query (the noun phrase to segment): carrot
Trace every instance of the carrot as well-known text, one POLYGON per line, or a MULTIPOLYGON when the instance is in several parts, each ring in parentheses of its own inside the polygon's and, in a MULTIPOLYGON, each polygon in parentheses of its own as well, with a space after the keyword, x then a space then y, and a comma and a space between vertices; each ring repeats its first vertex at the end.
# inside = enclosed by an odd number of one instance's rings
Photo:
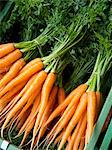
POLYGON ((31 107, 25 112, 24 112, 23 116, 22 116, 17 125, 16 129, 19 130, 23 125, 25 121, 28 117, 31 111, 31 107))
MULTIPOLYGON (((22 84, 18 85, 16 88, 14 87, 12 90, 12 91, 6 93, 0 100, 0 108, 1 106, 4 105, 4 108, 7 105, 7 103, 9 103, 12 98, 16 94, 23 88, 26 82, 23 82, 22 84)), ((1 110, 1 109, 0 109, 1 110)), ((1 112, 1 111, 0 112, 1 112)))
POLYGON ((5 44, 1 44, 0 42, 0 50, 3 46, 4 47, 5 44))
POLYGON ((87 104, 87 93, 85 92, 81 97, 80 101, 76 110, 72 118, 69 123, 63 136, 60 144, 58 149, 61 149, 62 147, 65 143, 73 129, 77 123, 80 119, 81 116, 84 112, 86 108, 87 104))
POLYGON ((80 86, 79 86, 70 93, 66 98, 63 103, 58 106, 53 112, 50 116, 48 120, 45 125, 45 126, 50 123, 53 119, 60 115, 61 111, 62 111, 68 106, 75 94, 79 91, 82 86, 81 84, 80 86))
MULTIPOLYGON (((9 112, 12 108, 18 101, 23 95, 27 90, 27 88, 28 90, 30 86, 33 81, 35 80, 36 76, 35 74, 28 82, 25 86, 21 91, 18 95, 17 93, 17 95, 14 99, 12 103, 11 101, 11 106, 9 103, 10 106, 6 108, 8 109, 4 109, 0 115, 0 116, 4 116, 3 115, 7 113, 5 112, 9 112)), ((28 81, 24 81, 25 83, 28 81)), ((14 86, 12 89, 12 91, 14 87, 15 88, 14 86)), ((10 92, 10 91, 9 90, 9 92, 10 92)))
POLYGON ((58 103, 60 104, 64 101, 66 96, 65 93, 64 88, 59 88, 58 93, 58 103))
POLYGON ((4 57, 6 55, 15 50, 14 45, 13 43, 9 43, 7 44, 2 44, 0 47, 0 58, 4 57))
POLYGON ((43 120, 46 120, 44 118, 48 115, 49 116, 53 108, 55 101, 56 96, 58 89, 58 87, 56 86, 54 86, 50 94, 48 101, 48 103, 43 114, 40 124, 44 123, 43 122, 43 120))
POLYGON ((84 132, 86 128, 87 122, 87 117, 86 113, 85 113, 82 121, 79 129, 76 137, 74 143, 73 149, 76 150, 77 150, 82 136, 83 136, 84 132))
POLYGON ((56 79, 56 75, 52 72, 50 73, 49 73, 45 82, 42 89, 41 98, 41 102, 39 111, 38 116, 38 118, 36 120, 35 127, 34 125, 33 135, 31 147, 32 148, 34 143, 35 137, 36 136, 39 124, 40 124, 41 127, 40 121, 41 121, 42 116, 47 105, 48 99, 52 88, 56 79))
MULTIPOLYGON (((63 103, 64 99, 65 101, 65 97, 66 97, 64 88, 59 88, 58 93, 58 102, 59 104, 63 103)), ((61 114, 62 115, 64 111, 64 109, 61 114)))
POLYGON ((36 91, 29 99, 25 106, 23 108, 20 113, 17 117, 17 119, 16 123, 18 123, 20 121, 24 114, 25 113, 27 112, 33 103, 36 96, 36 91))
POLYGON ((35 98, 37 94, 36 92, 32 95, 31 96, 26 104, 20 113, 18 117, 19 118, 21 118, 25 112, 26 112, 33 103, 35 98))
POLYGON ((20 144, 21 147, 23 145, 25 141, 32 129, 35 123, 36 119, 36 117, 35 117, 26 129, 22 140, 20 144))
POLYGON ((1 132, 2 137, 3 135, 3 131, 6 126, 12 117, 14 113, 16 113, 19 109, 23 107, 30 97, 30 95, 34 93, 35 92, 37 92, 38 95, 40 91, 39 92, 40 86, 41 88, 47 76, 47 73, 44 71, 42 71, 38 73, 36 78, 30 87, 23 96, 13 108, 9 113, 7 116, 7 117, 2 127, 1 132))
POLYGON ((1 113, 0 111, 0 121, 2 117, 3 119, 3 115, 4 117, 9 111, 12 107, 13 103, 14 103, 16 98, 17 98, 19 94, 17 93, 14 98, 10 101, 2 111, 1 113))
MULTIPOLYGON (((62 116, 52 130, 52 132, 59 123, 59 127, 56 129, 59 129, 55 132, 54 136, 55 134, 54 139, 55 137, 62 129, 69 121, 74 113, 77 107, 78 103, 81 105, 78 106, 78 109, 76 113, 76 118, 78 115, 78 111, 80 111, 80 107, 83 107, 82 112, 84 108, 85 109, 87 103, 86 102, 86 93, 83 94, 84 91, 85 89, 85 85, 83 86, 79 86, 79 88, 77 88, 77 93, 79 90, 80 94, 79 93, 77 94, 76 92, 76 94, 72 100, 71 101, 71 102, 65 110, 62 116), (79 103, 79 99, 81 95, 82 92, 83 95, 80 101, 80 103, 79 103), (71 104, 73 104, 72 108, 71 105, 71 104)), ((77 119, 76 120, 77 122, 77 119)))
POLYGON ((87 124, 88 122, 87 129, 87 135, 88 133, 87 139, 87 143, 88 143, 93 131, 94 127, 96 111, 96 95, 94 91, 88 91, 88 95, 87 93, 88 97, 87 95, 88 102, 87 111, 87 124))
MULTIPOLYGON (((0 112, 2 112, 2 111, 5 107, 5 106, 8 104, 0 101, 0 112)), ((12 97, 7 100, 10 101, 14 98, 12 97)))
POLYGON ((62 137, 64 133, 64 132, 65 131, 61 132, 59 136, 55 139, 54 143, 55 145, 59 142, 60 142, 62 137))
POLYGON ((7 126, 7 130, 8 130, 10 134, 12 132, 15 126, 14 124, 16 116, 18 116, 18 114, 19 114, 21 110, 20 110, 14 114, 11 120, 7 126))
MULTIPOLYGON (((55 140, 54 143, 55 145, 60 142, 65 131, 64 129, 60 134, 55 140)), ((71 140, 71 136, 69 136, 68 141, 69 143, 71 140)), ((67 149, 68 149, 68 148, 67 147, 67 149)))
POLYGON ((72 117, 76 109, 77 105, 78 104, 74 105, 66 116, 66 117, 63 118, 60 123, 58 121, 51 131, 48 137, 48 140, 51 136, 52 140, 51 139, 49 145, 52 143, 55 138, 60 132, 64 127, 65 129, 69 121, 72 117))
POLYGON ((80 126, 82 122, 82 117, 81 117, 76 127, 73 132, 72 137, 71 135, 71 139, 68 145, 68 150, 72 150, 74 142, 74 140, 75 140, 77 135, 80 128, 80 126))
POLYGON ((6 66, 8 67, 0 68, 0 74, 8 72, 10 68, 10 66, 6 66))
POLYGON ((0 81, 2 79, 4 75, 0 74, 0 81))
POLYGON ((41 59, 39 58, 35 58, 37 59, 34 59, 28 63, 28 64, 24 66, 20 72, 21 73, 22 73, 28 69, 29 68, 33 66, 31 65, 34 65, 39 62, 41 62, 41 59))
POLYGON ((96 111, 95 122, 97 120, 99 112, 100 112, 101 106, 101 93, 98 91, 96 91, 96 111))
POLYGON ((22 127, 19 131, 18 136, 22 134, 20 133, 23 133, 26 127, 30 124, 33 119, 37 114, 39 109, 40 97, 40 93, 36 98, 35 100, 30 114, 22 127))
POLYGON ((3 68, 9 66, 16 61, 22 57, 22 54, 20 50, 18 49, 16 49, 16 50, 4 57, 0 59, 0 68, 3 68))
POLYGON ((54 86, 49 97, 48 104, 46 107, 41 120, 40 124, 42 124, 41 128, 39 132, 37 143, 38 143, 40 139, 44 134, 47 128, 48 127, 44 127, 45 122, 46 122, 50 115, 54 107, 53 107, 55 103, 57 91, 58 91, 58 87, 56 86, 54 86))
POLYGON ((16 76, 21 69, 25 64, 25 63, 24 59, 20 59, 14 63, 7 74, 6 74, 0 82, 0 89, 3 85, 4 86, 9 82, 15 77, 16 77, 16 76))
POLYGON ((84 149, 85 139, 85 132, 81 138, 80 145, 79 146, 79 150, 83 150, 84 149))
POLYGON ((44 63, 40 62, 36 64, 35 65, 28 69, 24 72, 19 75, 8 84, 6 86, 0 93, 0 98, 7 92, 12 89, 12 88, 18 84, 19 84, 25 80, 27 80, 33 75, 39 71, 43 68, 43 64, 44 63))
MULTIPOLYGON (((77 92, 74 96, 70 103, 64 112, 62 116, 63 119, 64 115, 65 117, 68 112, 69 112, 73 105, 77 104, 79 102, 80 98, 85 91, 86 91, 87 87, 87 85, 85 84, 80 85, 77 89, 77 92)), ((60 120, 61 122, 61 119, 60 120)))
MULTIPOLYGON (((28 82, 26 81, 23 82, 27 82, 27 83, 23 89, 21 91, 14 99, 10 106, 11 107, 7 107, 9 108, 3 110, 2 114, 6 113, 6 112, 11 110, 12 108, 18 101, 29 88, 32 83, 35 79, 37 74, 33 75, 32 77, 28 82)), ((15 88, 15 87, 14 86, 14 88, 15 88)))
POLYGON ((55 145, 59 143, 61 140, 64 133, 64 132, 65 131, 61 132, 59 136, 55 139, 54 144, 55 142, 55 145))

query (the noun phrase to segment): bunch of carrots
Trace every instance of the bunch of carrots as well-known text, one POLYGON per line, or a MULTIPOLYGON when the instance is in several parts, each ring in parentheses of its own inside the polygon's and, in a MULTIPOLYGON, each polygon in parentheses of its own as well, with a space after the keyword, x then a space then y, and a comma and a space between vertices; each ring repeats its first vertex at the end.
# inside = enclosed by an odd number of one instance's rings
MULTIPOLYGON (((49 124, 52 120, 60 115, 59 119, 45 139, 46 143, 50 143, 47 146, 48 149, 49 147, 54 140, 55 144, 59 143, 58 150, 61 150, 63 146, 67 143, 66 148, 66 150, 70 150, 85 149, 90 139, 95 126, 102 103, 102 95, 100 91, 100 84, 99 79, 103 74, 104 73, 102 69, 103 66, 107 67, 107 62, 103 60, 106 58, 100 56, 103 55, 99 53, 93 72, 89 80, 84 84, 79 85, 79 86, 70 93, 65 99, 53 112, 50 116, 45 125, 45 126, 49 124), (100 72, 98 75, 98 71, 100 72), (100 66, 101 68, 98 67, 100 66)), ((110 62, 111 53, 110 56, 106 59, 109 60, 110 62)))
POLYGON ((51 64, 50 64, 53 53, 46 58, 42 59, 40 58, 36 58, 26 64, 25 60, 22 57, 22 52, 18 49, 15 48, 13 44, 4 44, 0 46, 0 69, 1 73, 0 86, 0 116, 1 136, 3 137, 4 130, 7 129, 9 134, 15 129, 19 133, 13 138, 16 138, 23 135, 22 142, 21 140, 20 146, 23 146, 31 131, 33 130, 33 134, 31 140, 28 142, 31 142, 31 149, 39 146, 39 141, 45 134, 47 131, 47 136, 40 144, 44 142, 48 143, 47 148, 48 148, 54 140, 55 144, 59 143, 58 150, 61 150, 67 141, 66 150, 79 149, 84 149, 88 143, 90 139, 95 126, 95 123, 98 117, 102 102, 102 95, 100 91, 101 78, 109 68, 106 69, 111 60, 111 51, 107 51, 103 53, 99 52, 93 72, 89 80, 85 83, 80 85, 76 88, 66 97, 66 95, 63 87, 59 87, 56 83, 56 78, 57 60, 53 60, 51 64), (54 124, 51 128, 50 125, 54 119, 54 124), (50 133, 48 129, 51 129, 51 130, 50 133))
POLYGON ((55 108, 57 96, 58 93, 59 101, 61 101, 61 97, 63 89, 59 88, 59 90, 56 84, 56 76, 55 71, 57 64, 53 59, 53 62, 44 69, 45 64, 49 62, 44 63, 44 61, 39 58, 36 58, 26 64, 21 52, 19 49, 15 49, 13 44, 2 44, 0 50, 0 55, 1 59, 0 60, 1 64, 0 68, 1 72, 0 87, 0 117, 1 135, 3 138, 4 129, 7 128, 9 133, 13 131, 10 131, 16 128, 17 131, 19 131, 16 137, 15 138, 19 136, 24 133, 23 139, 22 140, 20 144, 22 146, 32 129, 33 129, 33 134, 31 148, 32 149, 34 145, 34 143, 38 132, 38 140, 43 136, 47 129, 44 125, 48 119, 52 111, 55 108))
MULTIPOLYGON (((47 125, 56 118, 60 115, 59 119, 58 120, 44 141, 47 145, 47 149, 48 149, 52 142, 60 144, 58 146, 58 150, 61 150, 66 143, 66 150, 75 150, 79 149, 81 150, 86 149, 87 144, 88 144, 93 132, 102 104, 102 95, 100 91, 101 87, 102 80, 104 76, 108 70, 111 66, 110 61, 111 63, 112 56, 111 47, 103 47, 99 52, 93 71, 89 79, 86 83, 80 85, 71 92, 65 99, 53 112, 45 124, 45 126, 47 125)), ((103 43, 105 40, 105 44, 106 43, 105 39, 101 36, 98 35, 99 41, 103 39, 103 43)))
POLYGON ((100 109, 101 99, 101 93, 97 91, 87 90, 88 88, 88 84, 86 83, 79 86, 70 93, 66 98, 54 111, 50 116, 45 125, 46 126, 47 125, 56 117, 61 113, 61 117, 60 118, 47 137, 47 141, 48 139, 50 142, 48 146, 55 140, 55 143, 59 142, 60 143, 58 148, 59 150, 62 149, 62 148, 67 141, 68 141, 66 148, 68 150, 76 149, 77 150, 80 146, 80 149, 83 149, 84 147, 89 141, 93 131, 95 123, 96 118, 97 120, 98 113, 100 109))
MULTIPOLYGON (((39 45, 38 38, 31 41, 16 43, 1 44, 0 47, 0 117, 1 137, 3 138, 6 132, 10 140, 18 138, 22 135, 22 139, 19 144, 20 147, 24 147, 25 145, 30 144, 30 150, 38 148, 44 143, 43 149, 47 146, 47 150, 52 143, 58 146, 57 150, 61 150, 65 146, 65 150, 81 150, 85 149, 90 140, 102 105, 102 101, 101 86, 103 77, 112 65, 111 63, 112 57, 111 47, 108 38, 103 38, 103 36, 97 35, 99 39, 99 50, 96 62, 92 73, 90 77, 87 82, 83 83, 71 91, 69 95, 66 94, 65 90, 62 85, 62 75, 63 71, 67 65, 71 63, 72 59, 71 61, 69 54, 70 49, 82 40, 85 35, 87 30, 95 20, 90 14, 93 13, 94 8, 96 11, 102 12, 103 6, 100 9, 100 1, 98 4, 94 3, 89 4, 88 9, 85 7, 80 9, 80 15, 78 14, 74 17, 75 19, 67 29, 67 34, 62 37, 62 41, 58 40, 55 45, 51 53, 47 56, 40 58, 36 58, 32 60, 27 63, 27 60, 33 53, 39 45), (16 134, 14 137, 10 137, 14 130, 16 134), (107 44, 103 45, 102 41, 107 44), (30 141, 29 139, 29 135, 31 135, 30 141)), ((94 10, 94 16, 97 16, 97 12, 96 14, 94 10)), ((101 3, 105 3, 102 0, 101 3)))

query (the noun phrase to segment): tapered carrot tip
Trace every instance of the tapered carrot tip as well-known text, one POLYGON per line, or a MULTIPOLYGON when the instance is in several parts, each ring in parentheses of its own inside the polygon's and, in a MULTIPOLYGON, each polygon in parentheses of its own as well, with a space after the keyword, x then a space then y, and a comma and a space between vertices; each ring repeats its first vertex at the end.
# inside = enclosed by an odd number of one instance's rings
POLYGON ((9 43, 7 44, 3 44, 0 48, 0 58, 4 57, 6 55, 15 50, 14 45, 13 43, 9 43))

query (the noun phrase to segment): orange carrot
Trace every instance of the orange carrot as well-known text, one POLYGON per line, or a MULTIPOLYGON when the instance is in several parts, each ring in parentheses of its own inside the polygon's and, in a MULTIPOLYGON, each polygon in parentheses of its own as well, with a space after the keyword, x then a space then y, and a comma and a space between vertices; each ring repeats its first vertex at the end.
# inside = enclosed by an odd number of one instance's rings
POLYGON ((77 150, 82 136, 83 136, 84 132, 86 128, 87 122, 87 118, 86 111, 84 115, 84 116, 79 129, 76 137, 74 143, 73 149, 76 150, 77 150))
MULTIPOLYGON (((65 115, 69 112, 73 105, 77 104, 79 102, 80 98, 85 91, 86 91, 87 87, 87 85, 85 84, 80 85, 77 89, 77 92, 74 96, 70 103, 64 112, 61 118, 64 118, 62 117, 67 116, 65 115)), ((60 120, 61 122, 61 119, 60 120)))
POLYGON ((20 146, 22 146, 23 145, 25 141, 32 129, 35 123, 36 119, 36 116, 29 125, 28 127, 27 125, 27 129, 26 127, 25 132, 22 140, 20 146))
POLYGON ((37 132, 39 125, 41 126, 40 122, 44 111, 47 105, 48 99, 52 88, 56 79, 56 75, 52 72, 50 73, 49 73, 45 82, 42 89, 41 98, 41 102, 39 111, 38 116, 36 120, 35 127, 34 125, 33 135, 31 147, 32 148, 34 143, 37 132))
POLYGON ((57 86, 54 86, 52 90, 48 101, 48 105, 46 107, 41 120, 40 124, 42 124, 41 128, 39 132, 37 143, 38 143, 40 139, 44 134, 47 128, 48 127, 44 127, 45 122, 46 122, 50 115, 54 107, 53 107, 55 103, 56 97, 57 92, 58 90, 57 86))
POLYGON ((82 96, 79 103, 77 108, 72 118, 69 123, 63 136, 60 144, 58 149, 60 150, 62 148, 69 136, 75 126, 80 119, 80 118, 86 109, 87 103, 87 93, 85 92, 82 96))
MULTIPOLYGON (((76 122, 72 124, 73 127, 73 125, 75 126, 79 118, 78 116, 81 116, 81 113, 83 113, 84 109, 86 108, 87 102, 86 97, 87 97, 86 93, 83 94, 83 93, 85 89, 83 86, 80 86, 78 89, 78 91, 84 95, 81 97, 81 100, 79 99, 78 98, 80 98, 81 95, 79 93, 75 95, 73 99, 72 98, 71 102, 65 110, 62 116, 52 130, 52 132, 53 132, 58 124, 59 127, 57 129, 57 131, 55 131, 54 136, 55 137, 51 140, 53 141, 53 140, 60 131, 61 131, 64 126, 68 123, 71 118, 73 114, 75 115, 73 116, 74 118, 72 121, 74 121, 74 119, 75 119, 76 122), (73 106, 71 107, 71 104, 72 102, 73 106), (72 108, 70 110, 67 108, 72 108), (75 112, 75 109, 76 110, 78 111, 75 112), (78 107, 77 109, 77 104, 78 105, 78 107), (82 92, 79 91, 82 90, 82 92), (81 108, 82 106, 83 108, 83 109, 81 108), (79 100, 80 100, 80 103, 79 102, 79 100), (80 111, 80 114, 77 113, 79 113, 80 111), (74 102, 75 100, 75 104, 74 102), (78 104, 78 102, 79 104, 79 106, 78 104), (70 104, 70 107, 69 106, 70 104), (74 113, 76 114, 73 113, 76 112, 74 113)), ((68 137, 67 138, 68 140, 68 137)))
POLYGON ((19 119, 19 123, 17 120, 18 123, 16 129, 19 130, 23 125, 25 121, 28 117, 31 111, 31 107, 25 112, 24 113, 20 120, 19 119))
POLYGON ((82 117, 81 117, 76 127, 73 132, 72 137, 71 135, 71 139, 68 145, 68 150, 72 150, 73 148, 74 140, 75 140, 77 135, 80 128, 80 126, 82 122, 82 117))
POLYGON ((16 50, 4 57, 0 59, 0 68, 3 68, 9 66, 16 61, 22 57, 22 54, 20 50, 18 49, 16 49, 16 50))
POLYGON ((85 140, 84 133, 83 136, 82 135, 79 147, 79 150, 83 150, 84 148, 85 140))
POLYGON ((92 134, 94 127, 95 120, 96 110, 96 95, 94 91, 88 91, 88 96, 87 97, 88 101, 87 112, 87 124, 88 122, 87 127, 87 136, 88 134, 87 139, 87 143, 88 143, 92 134))
MULTIPOLYGON (((59 88, 58 93, 58 102, 59 104, 63 103, 64 99, 65 101, 65 97, 66 97, 64 88, 59 88)), ((61 114, 62 115, 64 111, 64 109, 61 114)))
MULTIPOLYGON (((17 94, 24 86, 26 82, 23 82, 22 84, 18 85, 16 88, 15 87, 12 89, 12 91, 8 92, 0 99, 0 108, 1 106, 4 105, 4 107, 8 104, 14 95, 17 94)), ((0 109, 1 110, 1 109, 0 109)), ((0 111, 1 112, 1 111, 0 111)))
POLYGON ((55 100, 58 89, 58 87, 56 86, 54 86, 50 94, 49 98, 48 103, 43 114, 40 124, 42 124, 45 119, 44 119, 46 116, 47 114, 49 116, 52 110, 56 99, 55 100))
MULTIPOLYGON (((7 106, 7 108, 3 110, 2 115, 6 114, 5 113, 10 111, 18 101, 24 94, 29 88, 34 80, 36 79, 36 75, 38 74, 35 74, 35 76, 34 74, 28 82, 26 81, 23 82, 27 82, 27 83, 23 89, 22 89, 20 93, 18 93, 18 94, 14 99, 13 101, 12 99, 11 105, 10 103, 8 108, 7 106)), ((15 88, 15 87, 14 86, 14 88, 15 88)), ((12 89, 13 89, 13 88, 12 87, 12 89)))
POLYGON ((0 74, 0 81, 2 79, 4 75, 0 74))
POLYGON ((30 87, 23 96, 17 103, 9 113, 7 116, 7 117, 2 127, 1 132, 2 138, 3 136, 3 131, 6 126, 12 117, 14 113, 16 113, 19 109, 23 107, 30 97, 31 94, 35 92, 36 89, 38 95, 40 91, 39 92, 40 86, 41 88, 47 76, 47 73, 44 71, 42 71, 38 73, 36 78, 30 87))
POLYGON ((19 131, 18 136, 22 134, 20 133, 23 133, 26 127, 30 124, 33 119, 37 114, 39 110, 40 98, 40 93, 36 98, 35 100, 30 114, 22 127, 19 131))
POLYGON ((62 137, 64 133, 64 132, 65 131, 61 132, 59 136, 55 139, 54 143, 55 145, 59 143, 60 142, 62 137))
MULTIPOLYGON (((64 129, 55 140, 54 143, 55 145, 60 142, 65 131, 64 129)), ((71 136, 69 136, 68 141, 69 143, 71 140, 71 136)), ((66 149, 68 150, 68 148, 66 149)))
POLYGON ((14 49, 14 44, 13 43, 9 43, 7 44, 2 44, 0 47, 0 58, 1 58, 13 51, 14 51, 15 47, 14 49))
POLYGON ((6 66, 8 67, 0 68, 0 74, 3 73, 5 73, 9 71, 10 67, 11 66, 6 66))
POLYGON ((39 62, 41 62, 41 59, 39 58, 35 58, 37 59, 34 59, 28 63, 28 64, 23 67, 25 68, 21 68, 23 69, 19 72, 21 73, 25 71, 29 68, 33 66, 31 65, 34 65, 39 62))
POLYGON ((101 93, 98 91, 96 91, 96 111, 95 122, 97 120, 99 112, 100 112, 101 106, 101 93))
POLYGON ((0 50, 3 46, 4 47, 5 44, 0 43, 0 50))
POLYGON ((6 74, 0 82, 0 89, 3 85, 4 86, 9 82, 15 77, 16 77, 16 76, 21 69, 25 64, 25 63, 24 59, 20 59, 14 63, 7 74, 6 74))
POLYGON ((66 96, 65 93, 64 88, 59 88, 58 93, 58 103, 60 104, 64 101, 66 96))
POLYGON ((21 118, 23 115, 29 108, 33 103, 35 98, 37 94, 35 91, 34 95, 33 93, 24 107, 21 111, 19 115, 18 114, 18 118, 21 118))
POLYGON ((8 84, 7 85, 0 93, 0 98, 7 92, 12 89, 12 88, 18 84, 19 84, 25 80, 27 80, 33 75, 39 71, 43 68, 43 64, 44 63, 40 62, 36 64, 35 65, 28 69, 24 72, 19 75, 8 84))
MULTIPOLYGON (((75 94, 79 92, 80 89, 83 85, 81 85, 79 86, 70 93, 66 98, 63 103, 58 106, 53 112, 50 116, 48 120, 45 125, 45 126, 50 123, 53 119, 60 115, 61 111, 63 111, 69 104, 75 95, 75 94)), ((86 85, 84 85, 84 86, 85 86, 86 85)))
MULTIPOLYGON (((0 112, 2 112, 2 110, 6 107, 7 103, 6 103, 2 101, 2 103, 0 100, 0 112)), ((13 96, 9 98, 8 101, 11 101, 14 97, 13 96)))
POLYGON ((50 145, 58 134, 59 134, 64 127, 66 130, 66 127, 69 121, 72 117, 76 109, 77 105, 78 104, 74 105, 66 116, 67 117, 65 117, 60 121, 62 122, 57 122, 51 131, 48 136, 48 140, 49 138, 53 138, 52 139, 49 144, 50 145))
POLYGON ((13 99, 12 97, 12 99, 6 106, 2 111, 1 113, 0 111, 0 121, 3 117, 4 116, 8 113, 11 108, 12 110, 12 106, 15 101, 15 100, 18 96, 20 94, 17 93, 14 97, 13 99))

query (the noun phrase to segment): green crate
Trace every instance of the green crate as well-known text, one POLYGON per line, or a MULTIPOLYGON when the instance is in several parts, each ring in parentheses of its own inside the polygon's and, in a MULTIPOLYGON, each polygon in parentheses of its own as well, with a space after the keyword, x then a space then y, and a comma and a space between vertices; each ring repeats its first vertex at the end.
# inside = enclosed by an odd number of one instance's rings
MULTIPOLYGON (((111 89, 106 100, 99 116, 98 120, 96 124, 96 126, 93 133, 89 143, 86 148, 86 150, 95 150, 96 144, 100 135, 103 125, 106 119, 109 112, 112 107, 112 86, 111 89)), ((112 118, 110 122, 110 123, 106 132, 103 141, 102 139, 102 143, 99 150, 108 150, 110 144, 112 140, 112 118)))
MULTIPOLYGON (((18 148, 14 145, 10 143, 9 144, 7 150, 22 150, 18 148)), ((1 146, 1 145, 3 141, 4 140, 0 139, 0 148, 1 146)))

